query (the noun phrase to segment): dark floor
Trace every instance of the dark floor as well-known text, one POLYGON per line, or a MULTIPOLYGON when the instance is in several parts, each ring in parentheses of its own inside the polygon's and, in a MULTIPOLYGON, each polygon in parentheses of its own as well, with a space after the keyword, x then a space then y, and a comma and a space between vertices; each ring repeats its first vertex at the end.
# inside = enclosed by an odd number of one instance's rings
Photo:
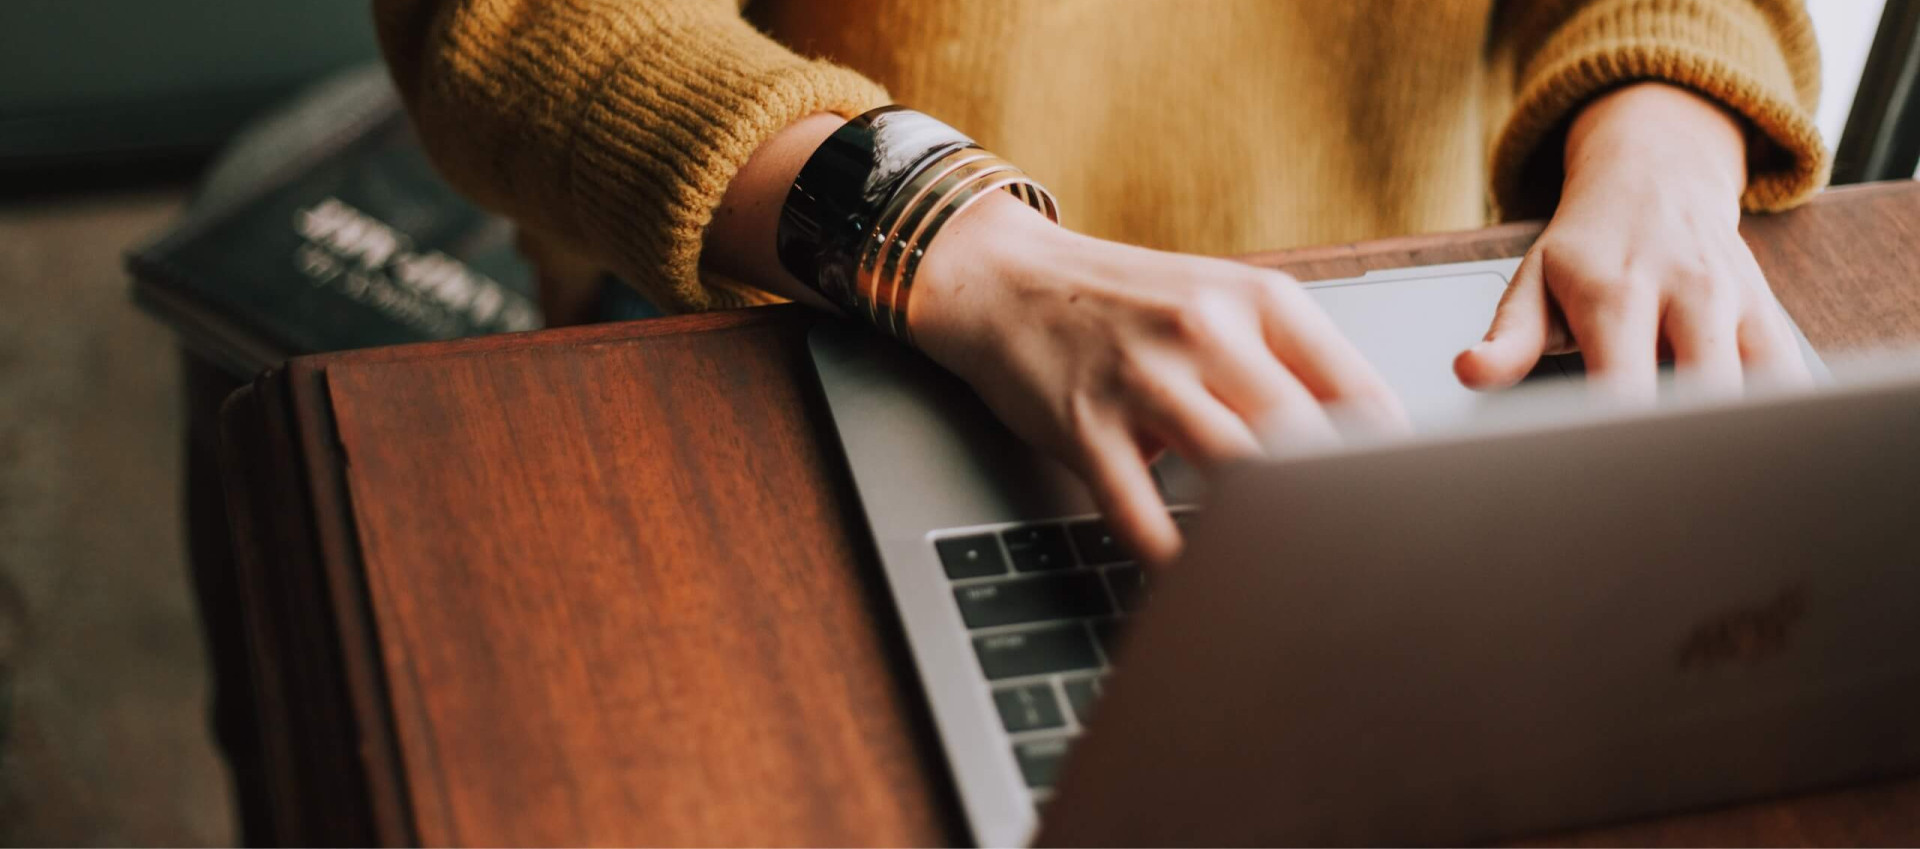
POLYGON ((182 425, 176 357, 168 332, 130 306, 121 259, 125 247, 160 229, 181 208, 179 191, 0 202, 0 845, 207 845, 233 842, 225 777, 205 724, 206 668, 187 577, 180 509, 182 425))

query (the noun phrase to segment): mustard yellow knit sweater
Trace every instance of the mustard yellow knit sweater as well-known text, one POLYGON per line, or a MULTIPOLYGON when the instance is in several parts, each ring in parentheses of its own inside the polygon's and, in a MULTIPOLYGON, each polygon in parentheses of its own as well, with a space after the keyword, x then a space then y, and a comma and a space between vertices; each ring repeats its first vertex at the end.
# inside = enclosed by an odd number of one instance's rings
POLYGON ((375 0, 379 31, 391 68, 435 162, 466 193, 633 281, 664 306, 696 309, 759 300, 758 294, 699 274, 702 234, 731 178, 764 138, 816 111, 848 115, 900 101, 947 121, 1035 175, 1059 197, 1067 226, 1099 236, 1164 249, 1223 254, 1483 225, 1490 217, 1546 215, 1559 188, 1559 134, 1584 101, 1630 80, 1658 79, 1695 89, 1742 115, 1751 129, 1748 209, 1771 210, 1799 202, 1824 183, 1829 162, 1811 118, 1820 84, 1815 39, 1800 0, 754 0, 743 10, 737 0, 375 0))

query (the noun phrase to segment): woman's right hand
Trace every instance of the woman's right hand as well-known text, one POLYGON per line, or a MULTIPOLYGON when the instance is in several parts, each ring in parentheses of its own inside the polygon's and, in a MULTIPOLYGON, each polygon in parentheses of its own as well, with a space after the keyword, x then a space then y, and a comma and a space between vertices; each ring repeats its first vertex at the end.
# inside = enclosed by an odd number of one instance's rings
POLYGON ((1007 194, 995 193, 949 223, 931 244, 916 279, 909 320, 921 350, 969 383, 1010 429, 1072 467, 1086 481, 1115 535, 1149 563, 1166 564, 1180 551, 1181 539, 1154 484, 1148 464, 1164 448, 1202 468, 1261 454, 1261 440, 1324 439, 1334 432, 1323 406, 1337 403, 1388 427, 1404 427, 1405 412, 1379 375, 1290 276, 1225 260, 1162 252, 1095 239, 1058 227, 1007 194))
MULTIPOLYGON (((947 223, 929 245, 914 282, 909 321, 920 349, 968 382, 1014 432, 1066 462, 1086 481, 1114 533, 1146 561, 1162 565, 1177 555, 1181 541, 1154 484, 1147 463, 1167 447, 1201 468, 1260 453, 1261 440, 1322 439, 1333 432, 1322 405, 1340 402, 1371 418, 1404 427, 1404 414, 1385 384, 1291 277, 1229 261, 1161 252, 1094 239, 1060 228, 1007 193, 995 191, 947 223)), ((760 145, 732 181, 705 234, 704 267, 727 277, 829 309, 826 298, 784 270, 776 249, 780 212, 802 166, 845 119, 819 113, 796 122, 760 145)))

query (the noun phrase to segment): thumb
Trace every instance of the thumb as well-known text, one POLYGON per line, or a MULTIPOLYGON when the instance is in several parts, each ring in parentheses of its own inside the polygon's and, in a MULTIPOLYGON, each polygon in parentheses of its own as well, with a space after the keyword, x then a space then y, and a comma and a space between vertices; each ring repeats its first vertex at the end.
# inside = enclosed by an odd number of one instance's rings
POLYGON ((1528 253, 1517 269, 1498 306, 1490 328, 1483 340, 1460 354, 1454 362, 1455 373, 1464 385, 1474 389, 1496 389, 1514 385, 1529 373, 1544 353, 1549 337, 1551 318, 1539 251, 1528 253))

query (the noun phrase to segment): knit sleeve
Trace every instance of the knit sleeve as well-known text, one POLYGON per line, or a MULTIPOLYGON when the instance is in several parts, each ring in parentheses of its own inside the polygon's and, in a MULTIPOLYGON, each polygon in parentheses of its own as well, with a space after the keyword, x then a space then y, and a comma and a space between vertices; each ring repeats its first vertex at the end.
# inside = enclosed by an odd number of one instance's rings
POLYGON ((704 286, 698 273, 703 234, 729 182, 760 143, 797 119, 822 111, 851 116, 888 101, 883 89, 848 69, 793 54, 743 20, 735 0, 373 0, 381 47, 425 145, 440 170, 457 186, 481 203, 586 251, 671 308, 700 309, 742 302, 738 291, 704 286))
POLYGON ((1492 53, 1512 63, 1513 109, 1494 138, 1491 170, 1493 199, 1506 219, 1551 214, 1560 186, 1563 136, 1575 113, 1596 96, 1629 82, 1653 80, 1679 85, 1714 100, 1744 120, 1748 132, 1749 182, 1741 203, 1749 211, 1779 210, 1802 202, 1827 182, 1831 159, 1812 120, 1820 88, 1819 54, 1812 27, 1801 0, 1503 0, 1496 16, 1492 53))

